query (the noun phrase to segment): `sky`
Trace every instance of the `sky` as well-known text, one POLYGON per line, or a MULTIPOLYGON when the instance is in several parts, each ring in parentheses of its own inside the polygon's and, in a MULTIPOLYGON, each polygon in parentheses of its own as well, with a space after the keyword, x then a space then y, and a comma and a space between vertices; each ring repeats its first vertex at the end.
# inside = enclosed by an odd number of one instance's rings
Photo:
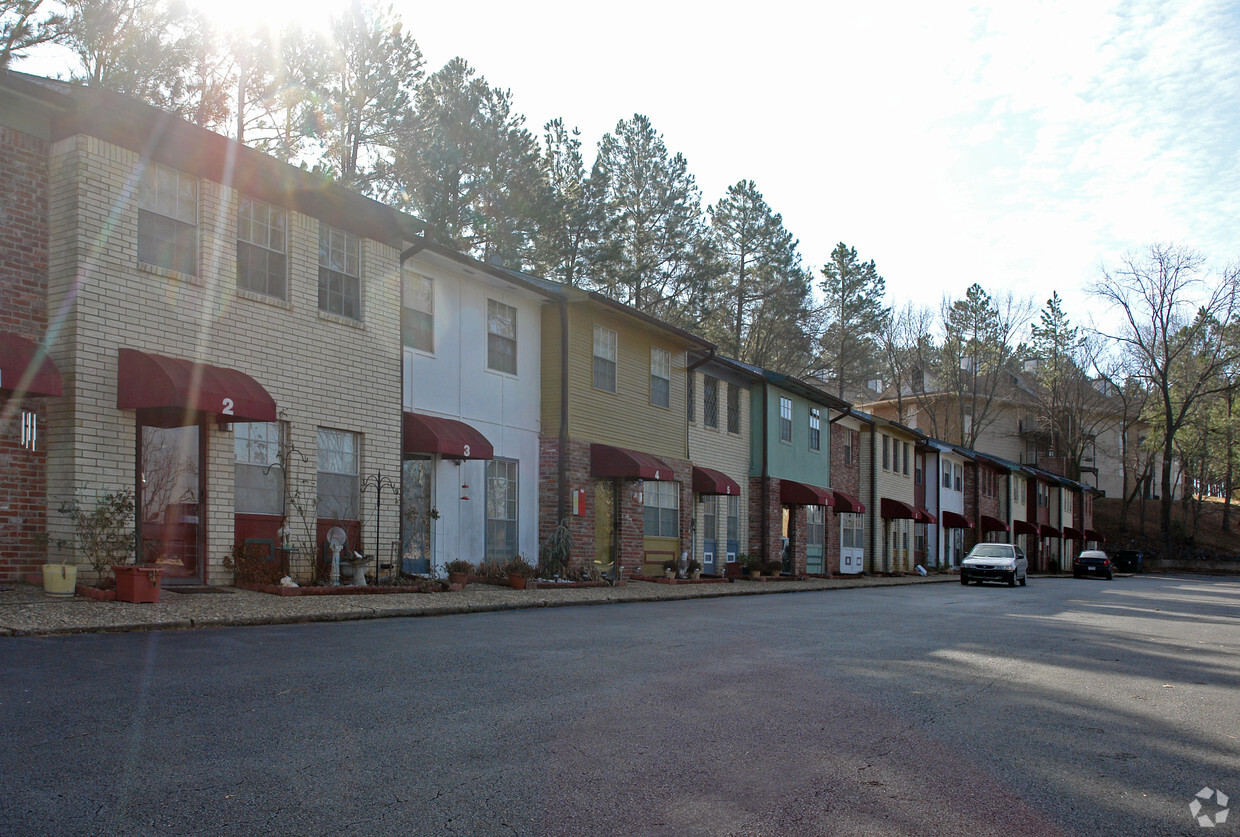
MULTIPOLYGON (((799 241, 803 261, 816 275, 838 241, 853 247, 886 278, 889 303, 936 305, 977 282, 992 293, 1031 297, 1037 309, 1057 289, 1072 320, 1083 325, 1105 314, 1085 290, 1125 254, 1165 241, 1199 249, 1216 272, 1240 259, 1240 240, 1233 232, 1240 202, 1240 5, 1207 0, 962 3, 958 1, 812 4, 775 0, 755 4, 636 0, 610 5, 551 0, 433 4, 396 0, 395 6, 433 70, 461 55, 494 87, 507 88, 535 135, 555 116, 580 129, 587 152, 620 120, 645 113, 672 153, 683 153, 708 206, 739 180, 751 178, 799 241)), ((274 0, 261 5, 313 14, 321 0, 274 0)))

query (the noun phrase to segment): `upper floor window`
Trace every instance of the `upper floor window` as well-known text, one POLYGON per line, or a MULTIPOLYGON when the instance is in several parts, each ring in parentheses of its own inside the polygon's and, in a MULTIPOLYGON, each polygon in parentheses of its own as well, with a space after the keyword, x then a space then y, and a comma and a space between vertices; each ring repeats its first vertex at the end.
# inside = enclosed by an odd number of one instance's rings
POLYGON ((287 214, 284 210, 259 201, 243 197, 238 208, 237 225, 237 282, 239 288, 283 300, 287 300, 287 214))
POLYGON ((488 368, 497 371, 513 375, 517 374, 517 311, 515 307, 493 300, 488 299, 488 368))
POLYGON ((911 445, 906 441, 901 441, 902 474, 907 476, 910 472, 910 453, 911 445))
POLYGON ((963 490, 963 466, 957 463, 954 467, 954 473, 955 491, 959 492, 963 490))
POLYGON ((706 427, 717 429, 719 425, 718 421, 719 401, 718 396, 719 386, 719 380, 710 376, 704 376, 704 397, 703 422, 706 427))
POLYGON ((952 464, 945 459, 942 464, 942 488, 950 489, 952 485, 952 464))
POLYGON ((727 432, 740 434, 740 386, 729 382, 727 394, 727 432))
POLYGON ((820 450, 821 446, 820 435, 821 431, 820 420, 820 410, 812 407, 809 411, 809 448, 812 450, 820 450))
POLYGON ((402 272, 402 307, 401 318, 402 344, 406 347, 429 353, 434 353, 434 283, 432 279, 405 268, 402 272))
POLYGON ((779 430, 780 436, 780 440, 786 442, 791 442, 793 437, 792 416, 792 404, 791 399, 780 396, 780 425, 779 430))
POLYGON ((854 454, 853 431, 849 429, 843 429, 843 456, 844 464, 852 465, 854 454))
POLYGON ((360 277, 360 241, 358 236, 339 230, 320 222, 319 251, 319 273, 318 294, 320 310, 357 320, 361 320, 360 277))
POLYGON ((885 470, 891 470, 891 453, 890 449, 891 439, 886 434, 882 434, 882 468, 885 470))
POLYGON ((923 454, 917 454, 915 457, 915 473, 914 480, 916 485, 921 485, 923 481, 924 462, 924 458, 923 454))
POLYGON ((198 183, 197 178, 162 164, 151 162, 142 170, 138 186, 138 225, 137 258, 139 262, 189 275, 198 275, 198 183))
POLYGON ((671 359, 670 353, 658 348, 652 347, 650 358, 650 400, 652 405, 666 408, 670 407, 671 359))
POLYGON ((593 329, 593 384, 595 388, 613 393, 617 391, 617 333, 596 324, 593 329))
POLYGON ((325 519, 355 520, 359 518, 359 481, 360 449, 358 433, 318 427, 317 490, 317 517, 325 519))
POLYGON ((696 407, 695 403, 696 389, 696 372, 689 370, 687 377, 687 418, 690 423, 696 422, 696 407))

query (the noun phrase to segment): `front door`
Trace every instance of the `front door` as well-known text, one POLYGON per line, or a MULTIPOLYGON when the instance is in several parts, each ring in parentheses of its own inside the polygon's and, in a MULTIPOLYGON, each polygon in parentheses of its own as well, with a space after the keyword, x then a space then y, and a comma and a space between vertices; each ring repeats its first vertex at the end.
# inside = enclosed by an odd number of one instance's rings
POLYGON ((714 495, 703 495, 701 499, 703 508, 702 519, 702 572, 708 574, 715 574, 717 570, 718 540, 718 497, 714 495))
POLYGON ((850 513, 840 513, 838 517, 840 533, 840 573, 845 574, 860 574, 863 570, 864 547, 861 515, 850 513))
POLYGON ((807 554, 806 569, 807 573, 816 574, 825 573, 825 536, 826 506, 807 506, 806 548, 807 554))
POLYGON ((615 483, 611 480, 596 480, 595 485, 594 528, 594 566, 603 575, 616 577, 615 530, 615 483))
POLYGON ((202 445, 205 439, 200 426, 163 427, 139 425, 139 555, 142 562, 163 568, 165 582, 203 582, 204 511, 202 499, 205 495, 202 445))
POLYGON ((412 575, 429 573, 431 568, 433 521, 437 515, 433 507, 431 485, 432 458, 420 456, 406 459, 402 462, 402 527, 401 572, 412 575))
POLYGON ((791 510, 788 506, 782 507, 781 541, 782 547, 781 551, 782 571, 790 575, 794 570, 793 562, 791 510))

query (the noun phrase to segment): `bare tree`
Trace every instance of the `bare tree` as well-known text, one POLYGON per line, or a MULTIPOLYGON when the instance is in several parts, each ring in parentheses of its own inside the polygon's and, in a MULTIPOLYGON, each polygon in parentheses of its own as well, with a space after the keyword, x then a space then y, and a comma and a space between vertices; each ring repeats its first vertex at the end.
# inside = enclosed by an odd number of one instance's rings
POLYGON ((1168 244, 1154 244, 1143 254, 1125 255, 1117 269, 1103 272, 1103 278, 1093 285, 1092 292, 1121 314, 1121 326, 1109 338, 1118 342, 1132 359, 1135 375, 1148 384, 1160 422, 1161 478, 1160 532, 1165 553, 1170 551, 1171 542, 1172 477, 1175 438, 1198 400, 1224 391, 1222 370, 1237 359, 1240 350, 1217 337, 1219 329, 1231 325, 1237 317, 1238 270, 1231 266, 1213 282, 1207 281, 1204 256, 1193 250, 1168 244))

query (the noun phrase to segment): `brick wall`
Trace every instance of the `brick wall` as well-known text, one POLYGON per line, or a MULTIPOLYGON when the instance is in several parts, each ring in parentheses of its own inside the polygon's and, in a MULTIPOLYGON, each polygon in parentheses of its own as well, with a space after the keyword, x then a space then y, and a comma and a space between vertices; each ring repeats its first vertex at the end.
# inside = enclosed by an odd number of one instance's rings
MULTIPOLYGON (((831 487, 857 498, 864 504, 865 500, 861 498, 860 433, 854 429, 838 423, 831 425, 831 487), (844 453, 848 436, 854 437, 852 463, 846 463, 844 453)), ((826 549, 826 566, 828 573, 837 574, 840 570, 841 535, 837 516, 833 513, 827 516, 828 526, 826 549)))
MULTIPOLYGON (((46 331, 48 240, 48 151, 45 141, 0 124, 0 331, 39 341, 46 331)), ((47 463, 47 398, 14 399, 8 391, 0 390, 0 581, 14 581, 24 573, 34 571, 44 562, 47 552, 45 540, 47 513, 46 473, 47 463), (36 450, 31 450, 21 444, 22 411, 30 411, 36 416, 36 450)))

